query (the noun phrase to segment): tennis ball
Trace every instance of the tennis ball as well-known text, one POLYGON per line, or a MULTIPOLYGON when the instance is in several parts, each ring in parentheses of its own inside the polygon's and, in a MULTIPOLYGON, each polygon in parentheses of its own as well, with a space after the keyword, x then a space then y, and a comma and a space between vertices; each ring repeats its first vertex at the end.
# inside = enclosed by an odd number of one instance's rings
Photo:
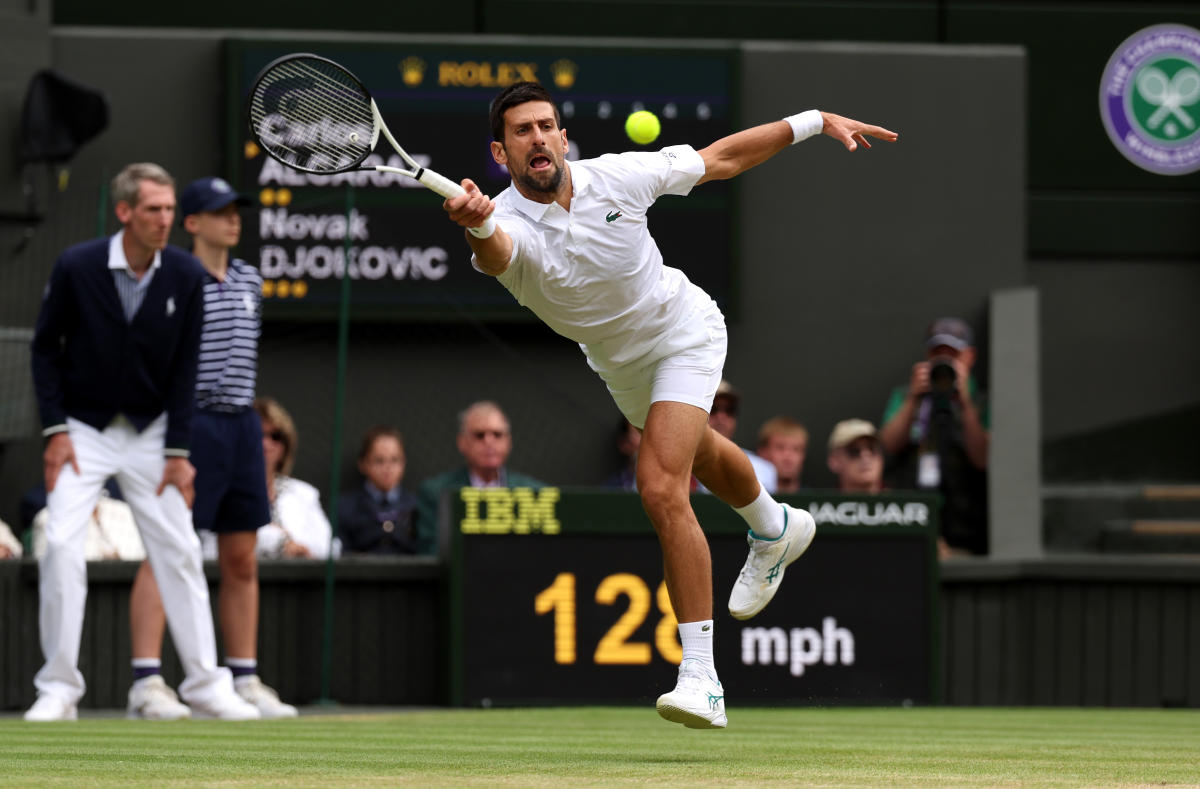
POLYGON ((630 139, 636 143, 644 145, 653 142, 659 135, 661 128, 660 121, 654 113, 646 110, 634 112, 628 116, 625 125, 626 132, 630 139))

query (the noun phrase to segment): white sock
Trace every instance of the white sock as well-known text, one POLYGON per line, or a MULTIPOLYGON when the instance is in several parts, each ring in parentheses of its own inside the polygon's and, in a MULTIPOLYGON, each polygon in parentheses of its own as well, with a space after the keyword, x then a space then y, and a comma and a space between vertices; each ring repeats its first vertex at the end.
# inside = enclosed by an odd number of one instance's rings
POLYGON ((781 505, 773 499, 765 489, 760 486, 760 492, 757 498, 746 506, 734 509, 748 524, 753 535, 758 538, 771 540, 779 538, 783 534, 784 528, 784 514, 781 505))
POLYGON ((715 664, 713 656, 713 620, 707 620, 677 624, 682 646, 682 660, 697 660, 708 669, 715 678, 716 674, 715 664))

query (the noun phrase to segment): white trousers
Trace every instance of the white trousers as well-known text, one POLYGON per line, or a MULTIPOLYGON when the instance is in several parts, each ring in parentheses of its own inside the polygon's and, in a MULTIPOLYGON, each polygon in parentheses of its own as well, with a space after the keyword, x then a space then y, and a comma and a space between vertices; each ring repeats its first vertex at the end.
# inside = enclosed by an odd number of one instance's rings
POLYGON ((84 548, 87 525, 106 479, 114 474, 132 510, 161 595, 172 638, 186 676, 179 689, 185 701, 203 702, 233 693, 232 679, 228 669, 217 667, 214 629, 207 584, 203 573, 199 542, 184 498, 174 486, 168 486, 160 497, 156 491, 163 475, 166 416, 162 415, 139 433, 123 419, 102 431, 70 418, 67 427, 75 452, 79 474, 68 463, 60 472, 53 491, 47 495, 46 552, 39 561, 40 637, 45 663, 33 681, 39 693, 49 693, 76 704, 87 689, 78 664, 87 590, 84 548))

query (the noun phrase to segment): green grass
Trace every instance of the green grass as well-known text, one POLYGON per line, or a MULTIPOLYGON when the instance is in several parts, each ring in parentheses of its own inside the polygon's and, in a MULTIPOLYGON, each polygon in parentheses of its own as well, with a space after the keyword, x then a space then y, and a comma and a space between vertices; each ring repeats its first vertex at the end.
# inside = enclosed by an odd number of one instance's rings
POLYGON ((731 709, 728 731, 691 731, 663 721, 649 708, 439 710, 363 715, 314 715, 291 721, 232 724, 206 721, 156 723, 96 717, 71 724, 27 724, 17 719, 0 720, 0 786, 315 786, 720 786, 1111 787, 1200 785, 1200 710, 952 709, 731 709))

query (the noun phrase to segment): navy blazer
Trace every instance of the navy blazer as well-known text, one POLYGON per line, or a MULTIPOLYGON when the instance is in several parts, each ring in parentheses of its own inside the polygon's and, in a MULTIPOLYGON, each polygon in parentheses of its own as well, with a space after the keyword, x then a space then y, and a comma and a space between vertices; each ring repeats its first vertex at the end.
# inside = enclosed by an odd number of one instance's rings
POLYGON ((166 449, 185 450, 189 447, 197 363, 203 313, 203 267, 191 254, 177 247, 166 246, 138 312, 127 322, 108 264, 110 237, 77 244, 60 254, 43 296, 31 349, 33 375, 43 430, 59 426, 70 416, 102 431, 118 413, 124 415, 140 431, 165 411, 167 415, 166 449))

